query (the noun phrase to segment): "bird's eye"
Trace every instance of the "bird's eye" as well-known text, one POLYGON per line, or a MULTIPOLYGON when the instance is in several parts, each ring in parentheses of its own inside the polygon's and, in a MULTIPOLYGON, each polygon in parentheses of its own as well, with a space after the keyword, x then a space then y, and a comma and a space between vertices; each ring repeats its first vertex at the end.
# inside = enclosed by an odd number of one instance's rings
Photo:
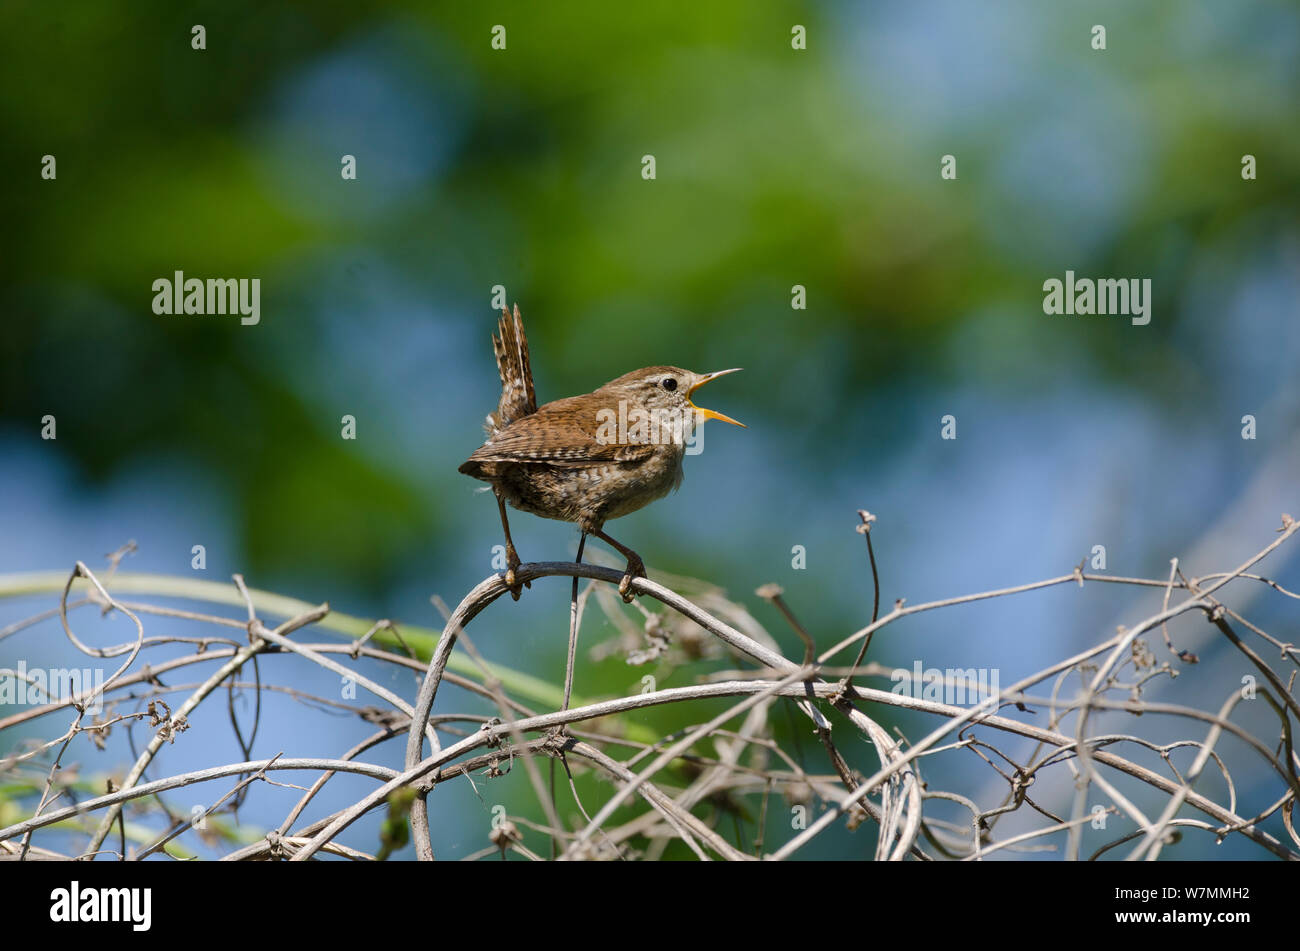
POLYGON ((671 377, 667 377, 662 380, 661 384, 664 389, 670 392, 675 391, 677 387, 677 380, 671 377))

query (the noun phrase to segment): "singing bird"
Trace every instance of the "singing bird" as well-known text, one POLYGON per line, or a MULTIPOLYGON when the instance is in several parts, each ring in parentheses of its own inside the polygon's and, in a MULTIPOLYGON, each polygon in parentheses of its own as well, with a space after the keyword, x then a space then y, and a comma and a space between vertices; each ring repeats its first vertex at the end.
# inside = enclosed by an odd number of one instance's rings
POLYGON ((546 518, 575 522, 583 534, 601 538, 627 558, 627 568, 618 588, 624 600, 630 602, 632 578, 647 576, 640 556, 602 531, 606 521, 632 513, 678 488, 683 478, 683 457, 697 425, 710 418, 744 427, 724 414, 694 406, 690 398, 700 386, 740 368, 700 374, 667 365, 634 370, 588 393, 537 406, 525 334, 517 303, 512 314, 504 308, 492 340, 503 391, 496 411, 485 419, 486 441, 459 468, 459 472, 490 483, 497 500, 506 541, 506 584, 517 601, 522 590, 514 571, 522 564, 511 539, 505 505, 546 518))

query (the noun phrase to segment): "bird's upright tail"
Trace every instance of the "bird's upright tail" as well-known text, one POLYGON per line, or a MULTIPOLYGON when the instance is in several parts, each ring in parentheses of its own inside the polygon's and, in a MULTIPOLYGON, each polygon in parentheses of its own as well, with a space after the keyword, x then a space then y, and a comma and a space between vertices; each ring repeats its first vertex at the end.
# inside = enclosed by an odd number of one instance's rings
POLYGON ((486 418, 485 429, 489 438, 519 418, 536 412, 537 406, 526 338, 517 303, 512 314, 504 308, 499 319, 498 334, 493 336, 493 346, 502 385, 502 391, 497 411, 486 418))

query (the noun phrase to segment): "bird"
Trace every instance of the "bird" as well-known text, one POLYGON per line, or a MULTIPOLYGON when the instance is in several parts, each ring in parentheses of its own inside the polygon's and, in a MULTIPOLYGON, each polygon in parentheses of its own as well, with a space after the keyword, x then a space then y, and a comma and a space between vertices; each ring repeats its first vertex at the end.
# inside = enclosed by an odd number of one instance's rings
POLYGON ((695 406, 690 397, 703 385, 741 368, 699 374, 675 366, 651 366, 631 371, 586 394, 537 405, 526 336, 517 302, 512 313, 503 307, 492 341, 502 387, 497 409, 485 421, 486 440, 457 471, 490 484, 497 501, 506 542, 506 587, 517 602, 522 590, 515 573, 522 563, 511 538, 506 506, 547 518, 577 523, 581 533, 579 557, 588 534, 608 543, 628 560, 618 590, 625 602, 632 602, 632 579, 646 576, 644 562, 637 553, 603 531, 606 521, 630 514, 676 490, 683 481, 683 459, 700 423, 709 418, 742 427, 746 425, 721 413, 695 406))

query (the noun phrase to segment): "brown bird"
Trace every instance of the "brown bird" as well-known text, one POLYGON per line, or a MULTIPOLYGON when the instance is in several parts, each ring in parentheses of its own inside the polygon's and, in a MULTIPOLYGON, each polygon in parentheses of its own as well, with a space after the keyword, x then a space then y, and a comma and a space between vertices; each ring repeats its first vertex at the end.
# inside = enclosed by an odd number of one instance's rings
POLYGON ((514 571, 522 563, 511 540, 505 505, 548 518, 576 522, 583 534, 601 538, 627 558, 627 568, 618 588, 625 601, 631 601, 631 579, 646 576, 642 558, 603 531, 604 522, 638 510, 681 486, 683 457, 697 427, 706 417, 744 426, 723 414, 694 406, 690 398, 697 388, 736 369, 699 374, 672 366, 647 367, 627 373, 592 392, 537 406, 525 335, 517 304, 512 315, 504 309, 492 342, 503 388, 497 411, 486 418, 487 440, 458 470, 493 485, 506 538, 506 583, 516 601, 522 592, 514 571))

